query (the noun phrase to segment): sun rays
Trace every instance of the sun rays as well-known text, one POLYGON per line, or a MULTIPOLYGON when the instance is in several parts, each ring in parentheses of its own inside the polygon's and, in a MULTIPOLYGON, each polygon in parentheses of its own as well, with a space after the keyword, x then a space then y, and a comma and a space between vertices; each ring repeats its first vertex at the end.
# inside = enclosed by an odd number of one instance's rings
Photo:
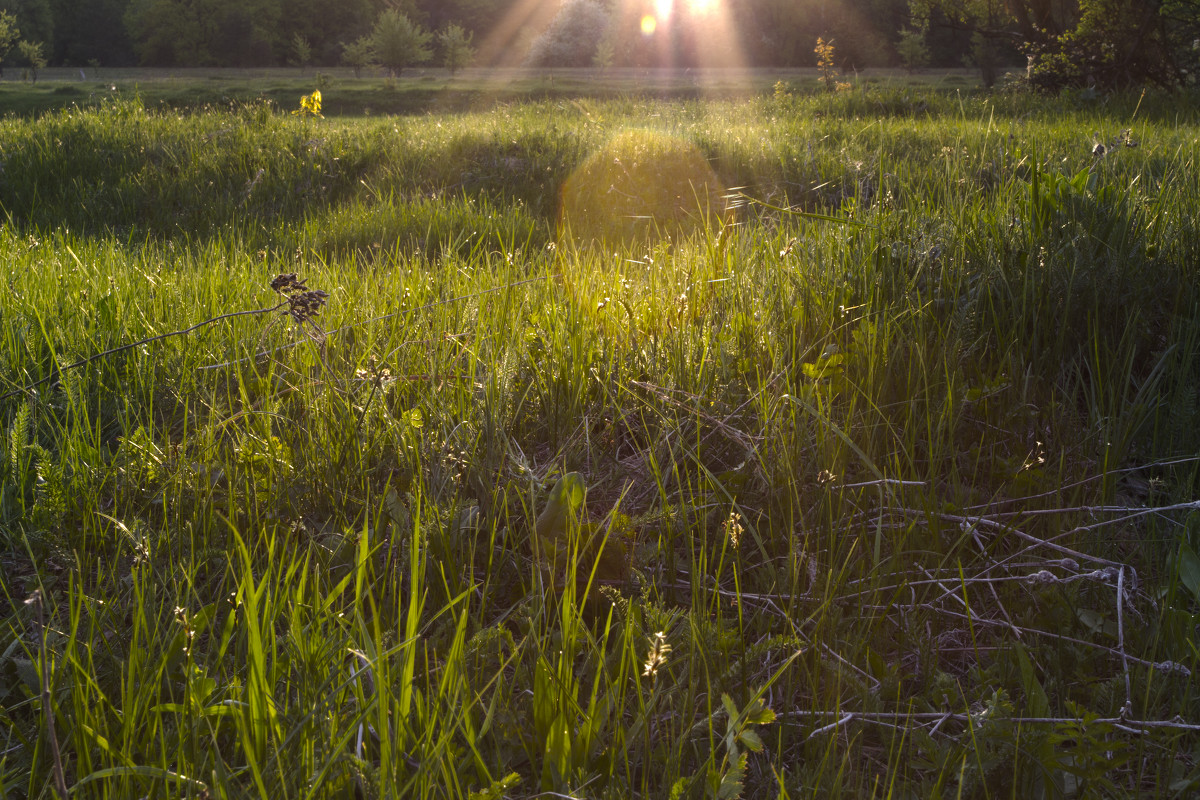
POLYGON ((739 68, 747 65, 736 24, 727 4, 719 0, 620 0, 614 9, 611 25, 630 56, 631 65, 650 68, 739 68))
MULTIPOLYGON (((617 0, 611 11, 607 36, 618 54, 617 65, 644 68, 739 68, 747 64, 736 23, 726 0, 617 0)), ((563 0, 520 0, 479 44, 477 63, 483 67, 520 66, 530 42, 543 33, 564 5, 563 0)))
MULTIPOLYGON (((707 158, 693 143, 645 127, 614 131, 608 143, 583 161, 559 190, 559 235, 582 243, 628 244, 661 236, 682 237, 719 223, 726 215, 723 187, 707 158)), ((520 64, 529 44, 544 35, 550 41, 607 52, 612 65, 640 71, 679 70, 684 79, 701 94, 725 81, 725 71, 747 66, 729 0, 619 0, 607 11, 607 23, 600 34, 592 27, 587 35, 570 29, 564 20, 594 15, 597 9, 568 8, 567 3, 593 4, 596 0, 520 0, 480 45, 478 63, 484 66, 514 66, 520 64)), ((574 62, 587 64, 590 55, 574 62)))

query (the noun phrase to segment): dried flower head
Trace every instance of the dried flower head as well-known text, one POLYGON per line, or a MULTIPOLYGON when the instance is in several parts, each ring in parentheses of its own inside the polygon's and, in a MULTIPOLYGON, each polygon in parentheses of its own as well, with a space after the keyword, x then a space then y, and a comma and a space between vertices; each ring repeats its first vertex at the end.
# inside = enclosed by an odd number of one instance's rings
POLYGON ((312 290, 289 296, 288 301, 289 306, 287 313, 300 324, 318 315, 328 299, 328 293, 320 290, 312 290))
POLYGON ((270 285, 271 289, 281 294, 287 295, 299 292, 307 291, 306 279, 299 279, 296 272, 279 274, 271 281, 270 285))

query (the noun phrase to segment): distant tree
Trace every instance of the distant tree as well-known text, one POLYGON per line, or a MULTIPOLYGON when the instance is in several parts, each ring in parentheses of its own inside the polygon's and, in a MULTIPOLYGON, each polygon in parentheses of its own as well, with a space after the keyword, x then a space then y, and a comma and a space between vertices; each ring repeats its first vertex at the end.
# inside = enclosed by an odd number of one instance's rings
MULTIPOLYGON (((14 15, 7 11, 0 11, 0 65, 19 38, 20 32, 14 15)), ((1 66, 0 68, 0 77, 3 74, 1 66)))
POLYGON ((442 63, 450 71, 452 75, 470 63, 474 57, 475 52, 472 42, 473 35, 465 31, 460 25, 452 23, 442 30, 437 37, 439 45, 442 51, 442 63))
POLYGON ((905 69, 911 72, 921 68, 927 66, 930 60, 930 52, 926 40, 926 31, 922 29, 913 30, 906 27, 899 30, 899 40, 896 46, 897 52, 905 69))
POLYGON ((993 87, 996 83, 1000 73, 1001 63, 1001 48, 994 38, 986 36, 978 31, 971 35, 971 48, 969 57, 965 60, 967 64, 978 69, 983 83, 985 87, 993 87))
POLYGON ((599 43, 593 56, 592 65, 602 70, 610 69, 613 65, 616 59, 616 44, 611 36, 606 36, 599 43))
POLYGON ((913 16, 966 32, 972 39, 972 56, 987 84, 995 78, 999 51, 1020 46, 1031 58, 1030 80, 1035 87, 1051 92, 1070 87, 1092 86, 1104 91, 1152 83, 1171 87, 1187 80, 1181 65, 1186 61, 1188 48, 1195 42, 1179 38, 1177 30, 1188 17, 1200 24, 1197 0, 909 0, 913 16))
POLYGON ((600 42, 604 39, 609 23, 609 11, 595 0, 566 0, 558 13, 544 32, 532 42, 526 61, 529 66, 540 67, 578 67, 591 65, 600 42))
POLYGON ((1069 28, 1074 19, 1078 0, 910 0, 910 11, 914 19, 932 22, 959 30, 969 35, 977 32, 988 38, 1006 40, 1012 42, 1031 41, 1056 37, 1069 28))
POLYGON ((52 40, 54 31, 54 11, 51 5, 51 0, 0 0, 0 13, 9 12, 13 16, 23 38, 32 42, 47 42, 52 40))
POLYGON ((760 43, 760 63, 769 63, 774 65, 803 63, 811 66, 812 42, 817 35, 841 34, 834 22, 835 11, 826 4, 818 4, 801 0, 758 0, 754 7, 753 24, 753 33, 760 43))
POLYGON ((125 22, 125 16, 132 0, 50 0, 54 19, 52 39, 47 40, 48 60, 54 64, 85 65, 95 61, 106 66, 129 66, 137 63, 137 56, 125 22))
POLYGON ((275 53, 277 32, 282 11, 281 0, 134 0, 126 14, 126 22, 142 63, 154 65, 216 66, 256 66, 280 63, 275 53))
POLYGON ((289 60, 292 64, 301 68, 301 71, 308 66, 312 60, 312 48, 306 37, 299 33, 294 34, 290 43, 290 53, 289 60))
POLYGON ((343 44, 342 62, 353 68, 356 79, 361 76, 361 71, 377 63, 372 37, 364 36, 351 43, 343 44))
POLYGON ((429 46, 432 35, 414 23, 406 16, 393 9, 381 13, 370 35, 376 57, 381 65, 387 68, 393 76, 398 76, 403 68, 426 62, 433 56, 429 46))
POLYGON ((1172 49, 1166 20, 1158 0, 1079 0, 1080 17, 1076 25, 1052 40, 1037 43, 1031 78, 1037 88, 1053 91, 1068 87, 1094 87, 1104 91, 1133 87, 1149 83, 1170 87, 1183 82, 1184 77, 1172 49))
POLYGON ((999 53, 1004 47, 1014 52, 1023 40, 1023 30, 1027 30, 1030 37, 1047 35, 1050 30, 1058 30, 1060 23, 1050 12, 1048 0, 909 0, 914 24, 927 30, 934 23, 954 30, 967 37, 969 43, 968 60, 979 69, 985 86, 992 86, 997 78, 999 53))
POLYGON ((408 8, 400 7, 399 10, 431 30, 443 30, 451 24, 458 24, 468 33, 473 34, 477 38, 493 30, 504 18, 509 10, 517 6, 519 0, 411 0, 408 8))
POLYGON ((819 36, 814 51, 817 58, 817 68, 821 74, 819 79, 824 89, 829 92, 836 91, 837 85, 838 71, 836 67, 834 42, 831 38, 828 42, 819 36))
POLYGON ((333 65, 342 61, 344 43, 351 42, 370 31, 381 4, 373 0, 280 0, 282 11, 279 18, 280 28, 276 34, 281 42, 290 42, 297 33, 304 37, 312 49, 312 64, 333 65))
POLYGON ((1183 81, 1194 84, 1200 80, 1200 33, 1200 3, 1195 0, 1162 0, 1160 14, 1163 19, 1171 52, 1174 56, 1183 81))
POLYGON ((44 54, 44 45, 40 42, 21 41, 17 47, 22 59, 27 66, 27 73, 31 82, 36 83, 38 72, 47 65, 47 60, 44 54))

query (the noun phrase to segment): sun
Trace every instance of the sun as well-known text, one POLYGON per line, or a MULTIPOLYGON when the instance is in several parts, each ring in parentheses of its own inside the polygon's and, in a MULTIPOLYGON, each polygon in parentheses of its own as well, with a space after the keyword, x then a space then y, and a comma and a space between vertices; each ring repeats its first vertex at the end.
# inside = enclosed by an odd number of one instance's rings
POLYGON ((714 17, 718 9, 719 0, 653 0, 653 12, 642 15, 639 22, 640 30, 644 37, 652 37, 661 28, 666 29, 671 26, 678 6, 679 11, 694 20, 705 17, 714 17))
MULTIPOLYGON (((631 66, 738 68, 747 63, 735 20, 736 0, 603 0, 611 9, 614 29, 626 43, 631 66)), ((518 66, 527 49, 520 43, 545 31, 561 9, 563 0, 504 0, 510 7, 478 47, 477 61, 480 65, 499 66, 518 66)), ((696 78, 702 85, 704 78, 696 78)))

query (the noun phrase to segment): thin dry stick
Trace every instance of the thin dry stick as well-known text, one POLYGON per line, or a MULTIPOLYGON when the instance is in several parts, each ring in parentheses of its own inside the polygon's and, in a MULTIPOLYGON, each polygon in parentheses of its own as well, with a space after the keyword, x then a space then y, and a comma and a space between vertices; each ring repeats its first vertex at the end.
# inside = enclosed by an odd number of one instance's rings
POLYGON ((810 740, 820 735, 834 730, 848 723, 854 719, 855 713, 849 712, 834 722, 816 729, 807 737, 810 740))
POLYGON ((1065 635, 1030 627, 1017 626, 1006 621, 976 616, 970 616, 956 612, 923 604, 916 606, 903 606, 893 604, 889 606, 862 605, 858 608, 865 610, 884 610, 900 608, 923 608, 938 614, 968 620, 975 624, 991 627, 997 627, 1012 631, 1019 636, 1026 633, 1066 642, 1123 657, 1139 665, 1169 674, 1178 674, 1185 677, 1191 677, 1191 672, 1185 665, 1172 661, 1155 662, 1134 656, 1126 655, 1114 648, 1065 635))
POLYGON ((912 481, 888 478, 883 479, 852 483, 837 484, 833 484, 828 487, 832 490, 838 490, 873 487, 883 486, 894 487, 924 487, 929 484, 924 481, 912 481))
POLYGON ((154 336, 104 351, 82 359, 64 367, 54 369, 50 375, 0 396, 1 401, 18 394, 24 393, 55 379, 63 372, 87 365, 93 361, 140 346, 169 338, 186 334, 208 325, 230 318, 247 315, 260 315, 274 312, 287 305, 286 301, 270 308, 238 311, 224 314, 198 323, 188 328, 154 336))
POLYGON ((195 324, 187 328, 150 337, 98 353, 61 368, 56 367, 46 377, 0 396, 0 401, 21 393, 30 391, 40 385, 56 379, 62 372, 80 367, 98 359, 140 346, 169 338, 186 334, 213 323, 238 316, 268 314, 287 307, 286 313, 300 326, 307 322, 316 330, 316 334, 309 333, 309 337, 321 347, 322 363, 326 333, 313 321, 327 301, 328 294, 320 290, 309 290, 304 279, 297 279, 296 273, 285 273, 277 276, 270 282, 270 287, 284 298, 281 302, 269 308, 246 310, 226 313, 195 324))
MULTIPOLYGON (((994 577, 973 576, 962 579, 960 583, 967 585, 1013 583, 1057 583, 1064 584, 1089 579, 1096 579, 1100 577, 1094 572, 1075 574, 1065 577, 1058 577, 1044 568, 1033 573, 1009 575, 994 577)), ((835 599, 839 601, 846 601, 858 598, 926 585, 935 585, 945 590, 944 583, 946 579, 931 577, 926 580, 914 580, 884 585, 848 594, 838 594, 835 599)), ((847 586, 860 585, 867 582, 866 578, 846 583, 847 586)), ((1062 566, 1055 563, 1050 563, 1043 566, 1062 566)), ((781 595, 791 599, 798 597, 791 595, 781 595)), ((928 575, 930 571, 922 569, 928 575)))
MULTIPOLYGON (((470 294, 458 296, 371 318, 324 332, 325 337, 331 337, 352 329, 375 322, 386 320, 404 314, 410 314, 427 309, 460 301, 472 299, 535 282, 561 277, 560 273, 526 279, 470 294)), ((259 352, 251 356, 211 365, 200 367, 201 370, 212 370, 235 365, 293 348, 300 342, 292 342, 259 352)), ((393 350, 383 357, 382 362, 387 360, 397 351, 393 350)))
POLYGON ((53 707, 48 670, 49 659, 43 610, 43 597, 39 588, 24 602, 34 608, 39 635, 41 700, 46 723, 46 730, 53 761, 54 788, 61 800, 67 800, 69 794, 64 773, 60 748, 56 736, 53 707))
MULTIPOLYGON (((753 440, 764 438, 743 432, 727 424, 728 417, 724 420, 718 419, 669 396, 666 389, 651 383, 640 381, 631 381, 630 385, 635 386, 651 393, 664 402, 679 408, 693 412, 700 418, 712 425, 715 430, 719 430, 736 443, 749 450, 754 450, 753 440)), ((687 395, 693 399, 698 399, 691 395, 687 395)))
MULTIPOLYGON (((715 587, 705 587, 705 591, 710 591, 721 597, 761 603, 787 622, 797 636, 808 642, 808 639, 799 625, 775 603, 775 599, 803 599, 793 595, 774 595, 754 594, 721 589, 715 587)), ((872 685, 872 692, 882 685, 880 681, 839 654, 826 644, 817 641, 816 646, 833 659, 872 685)), ((660 588, 680 591, 689 591, 693 588, 690 583, 661 583, 660 588)))
MULTIPOLYGON (((899 721, 932 722, 938 726, 945 721, 971 723, 980 721, 979 716, 959 713, 933 712, 848 712, 832 710, 800 710, 783 712, 777 715, 782 722, 790 718, 819 720, 837 718, 839 725, 849 721, 847 717, 867 722, 894 722, 899 721)), ((1154 729, 1168 729, 1200 732, 1200 724, 1188 723, 1179 718, 1171 720, 1147 720, 1131 719, 1124 716, 1088 720, 1090 724, 1110 724, 1130 732, 1140 733, 1154 729)), ((1031 717, 1014 716, 992 718, 988 721, 1024 725, 1050 725, 1078 723, 1081 719, 1069 717, 1031 717)))
MULTIPOLYGON (((758 390, 754 392, 721 421, 722 425, 726 425, 745 409, 769 388, 785 375, 785 371, 779 371, 769 378, 758 390)), ((709 431, 701 440, 701 444, 707 441, 714 431, 709 431)))
MULTIPOLYGON (((984 526, 1002 533, 1010 533, 1027 542, 1034 547, 1045 547, 1071 557, 1115 568, 1127 566, 1121 563, 1081 552, 1056 543, 1052 540, 1068 534, 1060 534, 1050 539, 1041 539, 1011 526, 987 517, 977 517, 947 514, 943 513, 934 515, 943 520, 957 523, 964 526, 984 526)), ((909 509, 893 509, 894 511, 911 516, 923 517, 927 516, 926 512, 909 509)))
POLYGON ((1200 501, 1189 501, 1165 506, 1145 507, 1134 507, 1117 505, 1093 506, 1080 506, 1064 508, 1036 509, 1024 509, 1016 511, 995 511, 986 516, 990 519, 1018 516, 1042 516, 1080 513, 1091 514, 1126 514, 1126 516, 1088 526, 1080 526, 1066 533, 1070 533, 1089 530, 1116 522, 1120 522, 1149 514, 1176 511, 1187 511, 1200 509, 1200 501))
POLYGON ((1132 712, 1131 683, 1129 672, 1128 658, 1124 644, 1123 611, 1123 603, 1125 570, 1122 566, 1118 573, 1117 590, 1117 614, 1118 636, 1118 648, 1121 654, 1125 688, 1126 700, 1123 713, 1128 714, 1132 712))
MULTIPOLYGON (((964 511, 992 510, 997 506, 1019 503, 1026 503, 1032 500, 1059 495, 1064 491, 1102 479, 1108 475, 1114 475, 1162 467, 1172 466, 1198 461, 1200 457, 1193 456, 1181 458, 1157 461, 1137 466, 1108 470, 1105 474, 1089 476, 1071 483, 1059 486, 1052 490, 1031 495, 990 500, 986 503, 962 507, 964 511)), ((1008 512, 992 511, 991 516, 1020 514, 1024 512, 1008 512)))

